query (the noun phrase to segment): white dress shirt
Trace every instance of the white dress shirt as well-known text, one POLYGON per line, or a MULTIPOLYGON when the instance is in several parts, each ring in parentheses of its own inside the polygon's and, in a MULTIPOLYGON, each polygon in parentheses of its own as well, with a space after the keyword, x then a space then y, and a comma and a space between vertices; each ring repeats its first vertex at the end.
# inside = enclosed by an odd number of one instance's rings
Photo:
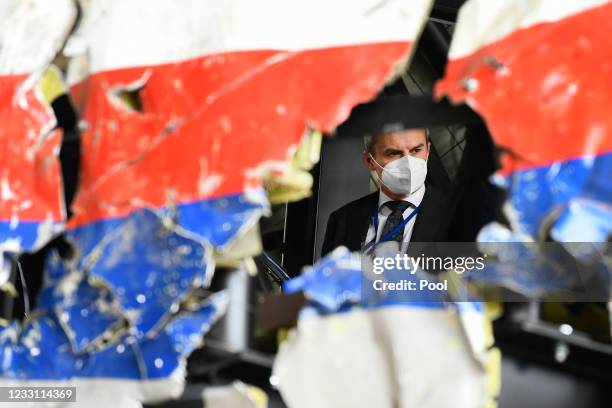
MULTIPOLYGON (((391 213, 391 209, 384 204, 392 199, 385 194, 382 190, 379 191, 378 212, 378 228, 375 236, 373 219, 371 220, 365 243, 368 244, 376 237, 376 243, 380 240, 383 229, 388 217, 391 213)), ((421 188, 409 196, 406 197, 402 200, 413 204, 403 212, 403 218, 406 219, 422 202, 425 192, 425 184, 421 188)), ((405 253, 411 238, 412 233, 418 214, 417 214, 404 226, 403 241, 401 247, 402 253, 405 253)))

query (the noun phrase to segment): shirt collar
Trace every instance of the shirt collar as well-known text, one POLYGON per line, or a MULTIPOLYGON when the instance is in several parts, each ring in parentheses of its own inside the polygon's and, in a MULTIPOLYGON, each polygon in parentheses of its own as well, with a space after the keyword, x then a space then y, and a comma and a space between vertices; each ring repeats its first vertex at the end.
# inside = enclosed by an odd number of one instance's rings
MULTIPOLYGON (((403 201, 406 201, 413 205, 413 206, 418 207, 421 203, 423 199, 425 192, 425 185, 424 185, 412 194, 404 198, 403 201)), ((389 201, 394 201, 389 197, 380 189, 379 191, 379 195, 378 208, 381 209, 384 204, 389 201)))

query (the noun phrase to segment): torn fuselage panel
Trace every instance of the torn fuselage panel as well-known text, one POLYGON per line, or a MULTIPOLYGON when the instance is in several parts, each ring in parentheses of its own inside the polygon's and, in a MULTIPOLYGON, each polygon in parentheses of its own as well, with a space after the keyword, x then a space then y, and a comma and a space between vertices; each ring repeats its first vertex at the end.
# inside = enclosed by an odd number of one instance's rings
POLYGON ((461 8, 449 55, 449 62, 445 78, 437 87, 437 95, 447 95, 456 102, 465 101, 483 115, 497 144, 510 152, 502 158, 503 168, 498 178, 509 189, 509 217, 517 233, 529 235, 533 239, 545 239, 550 232, 560 241, 605 241, 612 231, 612 189, 609 182, 612 148, 612 122, 608 113, 612 100, 608 79, 612 70, 612 65, 604 62, 612 45, 609 30, 612 5, 604 0, 584 0, 560 4, 544 0, 522 3, 507 0, 492 2, 484 0, 470 0, 461 8), (582 229, 564 227, 575 216, 587 222, 582 229), (589 201, 596 205, 578 205, 589 201), (608 217, 600 217, 602 210, 608 217))

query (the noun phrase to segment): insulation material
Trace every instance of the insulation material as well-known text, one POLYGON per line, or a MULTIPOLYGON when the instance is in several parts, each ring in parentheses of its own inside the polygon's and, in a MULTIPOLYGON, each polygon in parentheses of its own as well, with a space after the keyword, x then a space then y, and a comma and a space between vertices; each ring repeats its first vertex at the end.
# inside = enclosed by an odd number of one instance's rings
POLYGON ((43 74, 64 43, 75 19, 76 11, 71 0, 61 0, 50 2, 43 0, 5 0, 0 7, 0 121, 0 208, 0 285, 8 279, 8 265, 3 257, 5 253, 17 254, 22 251, 36 250, 44 245, 62 226, 65 218, 58 153, 61 140, 61 133, 55 129, 56 122, 45 87, 53 87, 43 74))
POLYGON ((268 398, 264 391, 256 387, 245 384, 239 381, 234 381, 231 385, 206 387, 202 393, 203 406, 214 408, 268 408, 268 398))
POLYGON ((287 282, 290 291, 302 289, 310 303, 300 314, 297 326, 281 345, 275 363, 271 382, 277 386, 289 407, 439 407, 443 406, 464 407, 494 406, 494 397, 499 390, 499 353, 493 346, 489 322, 480 303, 409 302, 377 303, 358 296, 355 285, 362 275, 360 264, 354 260, 360 256, 348 252, 345 248, 339 248, 304 273, 318 278, 287 282), (338 300, 334 306, 330 299, 338 300))
POLYGON ((284 203, 290 201, 297 201, 310 196, 313 183, 313 177, 309 172, 318 161, 319 163, 322 140, 322 134, 317 131, 311 131, 303 138, 291 160, 288 169, 267 169, 268 173, 263 175, 264 185, 271 203, 284 203))
POLYGON ((257 273, 256 267, 253 269, 251 264, 253 261, 252 253, 261 253, 262 249, 261 237, 260 233, 259 224, 254 224, 251 229, 247 230, 241 234, 240 239, 234 240, 220 250, 213 251, 213 261, 216 267, 220 267, 236 269, 245 266, 249 273, 253 272, 253 275, 257 273), (246 262, 250 265, 245 265, 246 262))
POLYGON ((494 180, 509 190, 509 201, 506 209, 515 233, 533 240, 544 238, 549 234, 556 240, 567 242, 605 242, 612 230, 612 189, 609 179, 612 169, 612 119, 609 113, 612 97, 609 79, 612 72, 612 65, 608 57, 612 44, 612 3, 605 0, 585 0, 566 2, 551 0, 520 1, 510 0, 470 0, 461 7, 451 46, 445 79, 435 88, 438 96, 446 95, 456 103, 467 102, 484 117, 497 144, 506 150, 501 171, 494 180))

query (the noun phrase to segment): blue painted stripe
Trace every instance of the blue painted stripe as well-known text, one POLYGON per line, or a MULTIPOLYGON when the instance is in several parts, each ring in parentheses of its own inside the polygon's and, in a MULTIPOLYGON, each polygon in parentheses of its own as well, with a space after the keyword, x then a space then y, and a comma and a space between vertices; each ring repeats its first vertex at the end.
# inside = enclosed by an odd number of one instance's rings
MULTIPOLYGON (((527 170, 516 171, 505 179, 503 184, 509 189, 509 201, 517 212, 519 224, 524 231, 534 237, 538 236, 539 230, 543 221, 554 209, 565 208, 574 200, 587 200, 598 204, 612 215, 612 184, 610 180, 612 173, 612 153, 559 162, 549 165, 527 170)), ((580 237, 564 237, 569 241, 576 240, 580 237)))
MULTIPOLYGON (((12 222, 3 220, 0 223, 0 242, 3 242, 14 239, 18 239, 22 248, 27 250, 33 248, 34 244, 37 243, 38 237, 38 231, 42 224, 47 224, 47 221, 20 221, 15 225, 13 227, 12 222)), ((59 230, 63 224, 62 222, 52 222, 52 230, 59 230)), ((47 230, 46 225, 45 228, 47 230)))
MULTIPOLYGON (((192 235, 217 247, 225 246, 240 230, 246 223, 257 218, 264 210, 264 204, 250 202, 244 193, 224 197, 181 204, 177 205, 173 215, 168 208, 161 208, 156 210, 161 214, 172 218, 174 222, 192 235)), ((68 231, 68 235, 78 237, 81 247, 85 252, 89 252, 98 244, 100 237, 104 236, 121 225, 127 218, 151 211, 150 209, 139 209, 126 216, 111 218, 106 218, 79 226, 68 231)))

